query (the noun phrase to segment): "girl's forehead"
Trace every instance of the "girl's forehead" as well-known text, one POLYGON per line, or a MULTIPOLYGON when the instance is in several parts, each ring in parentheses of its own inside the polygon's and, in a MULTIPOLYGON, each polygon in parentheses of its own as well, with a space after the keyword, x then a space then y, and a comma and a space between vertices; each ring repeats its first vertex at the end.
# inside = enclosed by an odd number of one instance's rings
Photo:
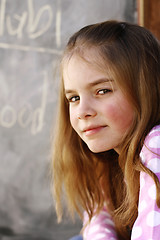
POLYGON ((64 89, 68 91, 72 89, 85 88, 83 87, 89 88, 100 85, 104 84, 108 86, 111 85, 111 88, 115 89, 116 85, 116 83, 113 78, 109 72, 100 67, 97 67, 97 65, 92 63, 89 59, 84 59, 79 56, 75 55, 77 56, 72 56, 72 58, 64 64, 63 75, 63 79, 64 89))
POLYGON ((64 56, 64 57, 62 61, 62 72, 66 71, 66 69, 68 69, 72 66, 77 65, 86 66, 100 72, 111 74, 111 65, 108 61, 107 63, 107 59, 103 59, 105 58, 99 54, 97 50, 93 49, 89 49, 89 50, 72 53, 72 54, 64 56))
POLYGON ((117 85, 119 81, 118 82, 117 76, 119 76, 119 74, 117 74, 114 68, 112 63, 108 61, 108 59, 101 55, 97 50, 93 49, 90 49, 85 52, 86 53, 81 52, 79 53, 77 52, 71 55, 65 56, 65 58, 63 60, 62 70, 63 80, 63 84, 66 76, 69 77, 73 70, 76 75, 76 70, 78 75, 78 73, 80 68, 83 69, 89 69, 96 74, 99 73, 99 75, 107 76, 106 77, 106 78, 114 80, 114 81, 117 85))
POLYGON ((105 69, 104 68, 100 63, 100 65, 93 61, 90 57, 91 56, 87 56, 87 58, 80 55, 73 55, 73 56, 69 58, 64 62, 63 67, 63 77, 65 81, 66 77, 68 80, 71 76, 71 79, 77 78, 80 76, 87 79, 88 78, 92 79, 95 76, 105 76, 110 79, 111 79, 111 75, 110 74, 107 70, 107 65, 105 69))

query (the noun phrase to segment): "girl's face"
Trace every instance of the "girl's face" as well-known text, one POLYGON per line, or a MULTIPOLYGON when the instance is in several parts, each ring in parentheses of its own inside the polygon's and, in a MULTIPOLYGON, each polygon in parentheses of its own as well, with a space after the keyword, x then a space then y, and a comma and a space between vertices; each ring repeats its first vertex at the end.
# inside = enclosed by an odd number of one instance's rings
POLYGON ((114 80, 91 65, 84 61, 78 56, 72 56, 68 64, 65 64, 63 73, 65 93, 67 98, 69 102, 70 120, 72 126, 91 151, 96 153, 101 152, 108 150, 113 149, 119 153, 121 146, 122 141, 124 136, 129 129, 132 123, 134 117, 134 113, 133 109, 128 101, 116 84, 114 80))

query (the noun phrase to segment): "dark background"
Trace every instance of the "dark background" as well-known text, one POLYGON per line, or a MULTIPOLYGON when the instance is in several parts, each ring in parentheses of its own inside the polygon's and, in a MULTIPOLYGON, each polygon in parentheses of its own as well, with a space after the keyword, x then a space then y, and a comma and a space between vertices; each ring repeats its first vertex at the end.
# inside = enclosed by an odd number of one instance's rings
POLYGON ((85 25, 110 19, 125 20, 131 22, 137 22, 137 17, 136 2, 133 0, 25 0, 0 0, 0 240, 36 240, 66 240, 80 231, 81 224, 77 217, 75 225, 68 219, 58 226, 57 222, 50 187, 49 167, 50 161, 50 138, 54 121, 57 102, 58 70, 58 66, 61 54, 70 35, 85 25))

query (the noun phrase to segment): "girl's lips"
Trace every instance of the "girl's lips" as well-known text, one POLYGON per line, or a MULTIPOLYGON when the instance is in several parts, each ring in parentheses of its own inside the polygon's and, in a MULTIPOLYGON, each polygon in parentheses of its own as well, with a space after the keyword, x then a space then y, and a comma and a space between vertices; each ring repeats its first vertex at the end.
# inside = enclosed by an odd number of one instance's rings
POLYGON ((85 130, 84 131, 86 136, 90 136, 97 133, 106 127, 107 126, 98 126, 96 127, 92 127, 85 130))

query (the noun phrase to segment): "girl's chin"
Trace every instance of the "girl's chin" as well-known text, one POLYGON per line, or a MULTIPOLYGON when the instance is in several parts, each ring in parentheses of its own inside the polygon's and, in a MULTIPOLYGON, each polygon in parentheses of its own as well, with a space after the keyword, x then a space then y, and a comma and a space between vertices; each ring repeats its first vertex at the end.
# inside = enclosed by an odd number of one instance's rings
POLYGON ((104 152, 108 150, 111 150, 104 147, 94 146, 89 146, 88 144, 88 148, 89 148, 91 152, 95 153, 99 153, 104 152))

